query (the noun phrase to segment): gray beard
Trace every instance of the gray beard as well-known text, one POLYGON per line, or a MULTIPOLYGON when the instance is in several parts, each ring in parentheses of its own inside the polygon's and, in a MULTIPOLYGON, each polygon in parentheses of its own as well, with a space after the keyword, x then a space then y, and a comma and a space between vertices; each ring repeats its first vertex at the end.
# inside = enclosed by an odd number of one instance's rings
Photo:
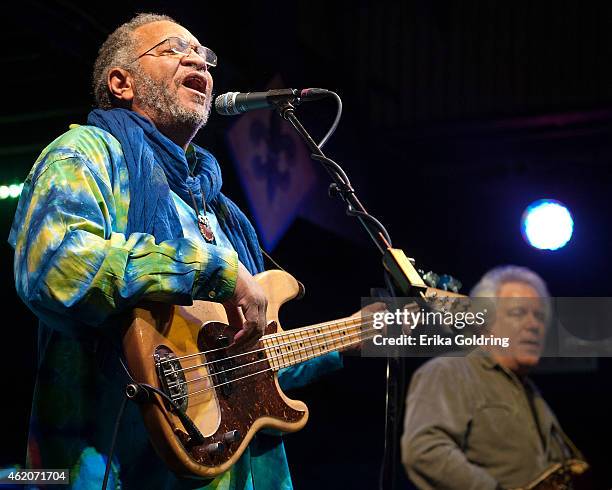
POLYGON ((134 90, 134 98, 140 106, 150 111, 154 116, 157 125, 166 127, 187 126, 196 132, 207 123, 211 107, 211 97, 198 96, 199 109, 192 109, 182 106, 178 97, 178 83, 175 91, 170 92, 166 86, 147 75, 139 68, 133 75, 135 79, 134 90))

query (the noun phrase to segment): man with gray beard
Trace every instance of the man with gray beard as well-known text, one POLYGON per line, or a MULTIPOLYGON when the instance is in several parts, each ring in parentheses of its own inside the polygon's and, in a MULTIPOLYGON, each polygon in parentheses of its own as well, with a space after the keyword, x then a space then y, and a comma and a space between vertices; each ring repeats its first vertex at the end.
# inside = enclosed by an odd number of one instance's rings
MULTIPOLYGON (((134 97, 148 113, 154 114, 155 119, 160 125, 165 119, 194 127, 199 129, 207 123, 210 112, 212 99, 210 95, 197 93, 193 94, 196 106, 192 108, 181 105, 176 92, 168 92, 163 84, 147 74, 140 65, 135 65, 131 73, 134 78, 134 97)), ((176 80, 175 87, 179 88, 180 83, 176 80)))
MULTIPOLYGON (((89 114, 87 125, 72 128, 45 148, 26 179, 9 238, 15 250, 14 269, 18 294, 40 320, 38 370, 30 427, 27 462, 29 468, 70 468, 70 484, 76 488, 101 488, 114 428, 128 378, 120 365, 120 317, 144 300, 189 306, 195 300, 222 302, 231 324, 237 328, 233 341, 244 350, 258 342, 266 325, 267 297, 252 275, 264 270, 258 239, 250 222, 235 204, 221 192, 222 179, 219 165, 212 154, 192 143, 195 133, 206 124, 211 105, 213 81, 209 70, 217 64, 216 54, 170 17, 142 13, 113 32, 102 45, 92 73, 96 109, 89 114)), ((108 482, 109 488, 140 488, 292 489, 282 439, 258 434, 232 468, 210 482, 178 478, 166 468, 151 447, 137 406, 129 402, 121 419, 108 482)), ((324 372, 342 366, 337 352, 309 361, 308 369, 280 371, 279 381, 296 387, 324 372)))

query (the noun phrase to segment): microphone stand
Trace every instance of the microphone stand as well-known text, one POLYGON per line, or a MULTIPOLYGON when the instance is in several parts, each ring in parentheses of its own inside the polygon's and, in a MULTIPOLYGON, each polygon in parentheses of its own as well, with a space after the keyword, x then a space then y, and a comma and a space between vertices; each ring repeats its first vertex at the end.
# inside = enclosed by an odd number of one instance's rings
MULTIPOLYGON (((390 295, 395 296, 395 288, 389 277, 391 277, 404 296, 423 295, 427 287, 414 267, 414 260, 407 258, 402 250, 392 248, 390 236, 381 222, 369 214, 358 198, 344 170, 334 161, 326 157, 321 149, 312 138, 296 116, 294 104, 287 100, 275 103, 278 115, 289 121, 305 142, 311 153, 311 158, 323 164, 333 181, 329 188, 331 197, 339 197, 347 204, 347 214, 358 219, 383 257, 383 264, 390 295)), ((380 490, 393 490, 397 487, 398 461, 398 442, 402 421, 403 393, 405 369, 404 358, 397 355, 387 357, 386 384, 386 408, 384 453, 380 481, 380 490)))

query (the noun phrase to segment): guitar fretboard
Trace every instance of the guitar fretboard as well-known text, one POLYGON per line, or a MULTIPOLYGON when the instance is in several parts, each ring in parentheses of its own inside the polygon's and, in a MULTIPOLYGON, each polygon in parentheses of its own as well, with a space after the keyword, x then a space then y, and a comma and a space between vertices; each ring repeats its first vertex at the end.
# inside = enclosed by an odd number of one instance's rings
POLYGON ((355 345, 361 341, 364 335, 364 326, 370 323, 369 319, 354 317, 332 322, 328 322, 264 336, 262 340, 268 360, 272 369, 276 371, 284 367, 291 366, 333 351, 342 350, 355 345))

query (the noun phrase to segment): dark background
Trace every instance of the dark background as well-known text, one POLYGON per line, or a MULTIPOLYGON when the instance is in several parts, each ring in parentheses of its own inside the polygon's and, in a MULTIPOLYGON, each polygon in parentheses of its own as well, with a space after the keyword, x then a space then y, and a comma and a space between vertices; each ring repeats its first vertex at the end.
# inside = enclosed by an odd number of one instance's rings
MULTIPOLYGON (((150 11, 172 15, 219 55, 219 66, 214 70, 215 92, 261 90, 278 74, 289 87, 327 87, 341 94, 345 109, 341 124, 326 153, 344 164, 367 207, 386 224, 395 243, 423 267, 459 276, 466 292, 488 268, 505 262, 529 266, 546 279, 554 296, 611 296, 609 253, 610 246, 612 134, 612 6, 597 2, 470 0, 466 1, 342 2, 301 1, 291 2, 71 2, 51 2, 21 1, 14 5, 16 11, 4 14, 1 51, 0 184, 21 182, 41 149, 74 122, 83 123, 92 104, 88 81, 97 49, 109 32, 137 12, 150 11), (557 198, 570 207, 575 219, 574 237, 564 249, 553 253, 531 249, 520 236, 519 221, 524 208, 534 199, 557 198)), ((384 417, 384 360, 347 358, 344 369, 290 395, 307 401, 312 417, 306 429, 285 439, 295 485, 297 489, 375 488, 382 454, 384 417)), ((359 298, 383 283, 378 254, 349 217, 340 217, 343 226, 324 228, 298 217, 273 252, 279 262, 307 285, 307 298, 286 308, 285 328, 342 316, 359 308, 359 298)), ((599 359, 594 369, 568 363, 534 377, 566 430, 593 465, 599 488, 610 488, 608 394, 612 369, 608 359, 599 359)), ((35 375, 35 320, 14 293, 11 248, 2 242, 0 252, 5 300, 2 391, 4 420, 0 453, 0 465, 23 463, 31 392, 35 375)), ((195 141, 211 149, 223 163, 226 193, 249 209, 230 159, 224 136, 236 119, 214 116, 195 141)), ((322 135, 333 116, 333 105, 324 102, 299 109, 314 134, 322 135)), ((17 201, 0 201, 1 228, 7 237, 17 201)), ((342 216, 341 204, 330 202, 325 213, 342 216)), ((408 361, 410 373, 421 361, 408 361)))

